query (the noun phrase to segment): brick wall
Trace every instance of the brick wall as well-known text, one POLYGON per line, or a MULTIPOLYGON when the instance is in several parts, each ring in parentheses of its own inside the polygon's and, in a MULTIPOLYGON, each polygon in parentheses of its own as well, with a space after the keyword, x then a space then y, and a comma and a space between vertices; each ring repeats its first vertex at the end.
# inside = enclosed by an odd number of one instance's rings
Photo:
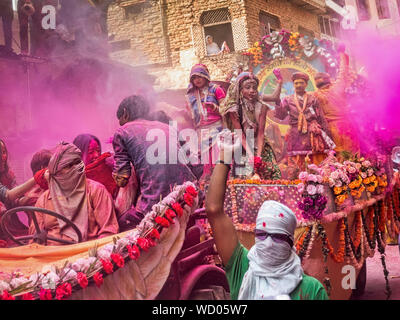
POLYGON ((261 10, 265 12, 276 16, 279 18, 282 28, 294 32, 299 31, 299 26, 310 30, 314 32, 315 36, 319 36, 320 32, 318 22, 318 17, 317 15, 294 4, 287 0, 245 0, 246 4, 246 12, 249 29, 250 39, 250 43, 260 40, 260 30, 259 15, 261 10))
POLYGON ((145 5, 141 4, 142 8, 137 14, 126 14, 126 9, 116 4, 111 5, 108 14, 108 20, 109 34, 114 36, 113 41, 130 40, 131 48, 111 53, 113 58, 132 65, 147 65, 148 69, 158 77, 165 75, 161 83, 174 82, 172 88, 182 87, 188 78, 190 67, 187 62, 183 64, 182 57, 188 52, 194 55, 193 63, 200 62, 207 64, 214 79, 223 80, 228 72, 232 70, 232 66, 238 63, 240 52, 247 49, 256 41, 260 39, 260 31, 259 14, 261 10, 279 17, 282 28, 293 31, 298 31, 299 26, 314 31, 316 36, 320 35, 317 15, 286 0, 160 0, 158 1, 146 1, 145 5), (200 19, 203 12, 223 8, 228 8, 230 13, 234 47, 236 53, 225 54, 222 58, 205 56, 205 35, 200 19), (172 77, 179 77, 179 81, 168 81, 172 77))

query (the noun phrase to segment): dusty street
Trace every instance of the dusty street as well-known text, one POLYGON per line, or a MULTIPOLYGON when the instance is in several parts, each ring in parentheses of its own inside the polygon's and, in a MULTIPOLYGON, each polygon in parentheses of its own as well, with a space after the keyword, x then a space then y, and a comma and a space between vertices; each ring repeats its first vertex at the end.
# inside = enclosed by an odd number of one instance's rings
MULTIPOLYGON (((385 280, 379 252, 376 250, 374 257, 367 259, 367 282, 364 294, 356 299, 358 300, 386 300, 385 289, 385 280)), ((390 300, 400 300, 400 257, 398 245, 386 245, 386 265, 389 272, 389 282, 392 292, 390 300)))

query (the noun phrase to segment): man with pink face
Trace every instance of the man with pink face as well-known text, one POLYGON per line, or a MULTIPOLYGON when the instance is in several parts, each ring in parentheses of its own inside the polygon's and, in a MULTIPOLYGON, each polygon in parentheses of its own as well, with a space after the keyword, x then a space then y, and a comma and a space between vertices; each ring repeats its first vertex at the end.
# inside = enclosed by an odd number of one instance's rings
POLYGON ((293 95, 285 97, 275 110, 275 117, 282 120, 288 116, 291 128, 287 134, 287 144, 288 162, 296 164, 301 170, 305 170, 305 158, 308 156, 313 164, 319 164, 324 160, 328 152, 336 147, 329 135, 328 125, 323 112, 316 97, 306 91, 309 79, 308 75, 302 72, 295 72, 292 76, 295 92, 293 95))

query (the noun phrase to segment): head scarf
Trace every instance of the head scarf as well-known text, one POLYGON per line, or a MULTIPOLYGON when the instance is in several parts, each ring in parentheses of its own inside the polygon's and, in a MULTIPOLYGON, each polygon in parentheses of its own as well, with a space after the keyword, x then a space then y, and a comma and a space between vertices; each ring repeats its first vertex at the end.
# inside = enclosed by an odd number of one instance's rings
POLYGON ((198 76, 203 78, 210 82, 211 80, 210 76, 209 71, 206 65, 202 64, 197 64, 193 66, 190 73, 190 82, 187 91, 188 94, 192 92, 195 88, 194 84, 193 83, 193 78, 194 76, 198 76))
MULTIPOLYGON (((228 113, 233 112, 237 113, 242 122, 247 121, 250 125, 252 127, 256 129, 257 127, 257 121, 255 117, 254 106, 253 106, 246 102, 241 93, 242 86, 244 82, 249 79, 254 79, 259 85, 259 80, 253 73, 249 72, 243 72, 239 74, 235 82, 229 88, 226 97, 224 101, 220 107, 220 113, 223 117, 226 125, 229 129, 233 130, 233 125, 229 116, 228 117, 228 113)), ((261 103, 259 98, 256 103, 261 103)))
MULTIPOLYGON (((239 293, 239 299, 255 300, 260 299, 265 299, 281 295, 288 295, 301 283, 303 276, 303 271, 300 259, 294 250, 288 243, 274 240, 269 236, 264 240, 260 240, 256 238, 256 243, 250 250, 248 254, 249 264, 249 268, 244 277, 239 293)), ((284 205, 278 202, 270 200, 264 202, 259 211, 256 222, 256 229, 263 230, 270 234, 284 234, 288 236, 293 240, 297 222, 296 217, 292 211, 284 205)))
POLYGON ((101 145, 99 140, 96 136, 89 134, 80 134, 74 139, 73 144, 80 149, 84 163, 86 163, 86 159, 88 154, 90 142, 94 139, 98 144, 100 148, 100 155, 101 153, 101 145))
MULTIPOLYGON (((81 232, 83 241, 87 240, 88 220, 88 204, 86 188, 85 166, 81 158, 81 151, 73 144, 62 142, 56 148, 48 167, 50 176, 49 185, 49 190, 54 208, 56 212, 64 216, 73 222, 81 232), (66 172, 60 172, 69 165, 73 164, 71 168, 66 172)), ((67 225, 64 221, 58 220, 60 228, 60 233, 66 235, 76 241, 78 241, 78 237, 71 227, 67 225)))
POLYGON ((210 84, 211 79, 210 77, 208 68, 203 64, 197 64, 192 67, 190 75, 190 82, 187 91, 186 97, 188 106, 189 106, 195 126, 199 126, 201 119, 205 119, 207 121, 208 114, 207 112, 207 108, 203 106, 203 103, 200 94, 200 92, 193 83, 193 77, 196 76, 202 77, 208 81, 208 85, 202 88, 204 95, 203 101, 212 103, 218 105, 218 101, 215 97, 214 93, 210 94, 210 90, 215 90, 216 86, 210 84))

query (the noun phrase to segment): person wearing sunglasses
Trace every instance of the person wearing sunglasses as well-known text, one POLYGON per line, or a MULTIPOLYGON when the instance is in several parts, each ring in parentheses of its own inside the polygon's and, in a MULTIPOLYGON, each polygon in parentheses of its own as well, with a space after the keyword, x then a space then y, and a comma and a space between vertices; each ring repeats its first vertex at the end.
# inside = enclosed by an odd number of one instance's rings
MULTIPOLYGON (((328 300, 328 296, 322 284, 316 279, 305 274, 302 268, 300 259, 293 246, 294 240, 294 234, 297 224, 296 216, 287 206, 275 201, 265 201, 260 208, 256 219, 255 238, 255 245, 248 251, 240 242, 232 220, 224 211, 224 202, 226 186, 232 155, 239 146, 240 149, 240 142, 231 144, 223 142, 220 145, 220 155, 212 174, 206 198, 205 205, 208 219, 211 226, 217 250, 223 263, 230 288, 231 299, 257 300, 270 299, 284 295, 288 296, 293 300, 328 300)), ((236 133, 228 133, 224 130, 219 137, 220 141, 235 141, 239 140, 236 133)))

